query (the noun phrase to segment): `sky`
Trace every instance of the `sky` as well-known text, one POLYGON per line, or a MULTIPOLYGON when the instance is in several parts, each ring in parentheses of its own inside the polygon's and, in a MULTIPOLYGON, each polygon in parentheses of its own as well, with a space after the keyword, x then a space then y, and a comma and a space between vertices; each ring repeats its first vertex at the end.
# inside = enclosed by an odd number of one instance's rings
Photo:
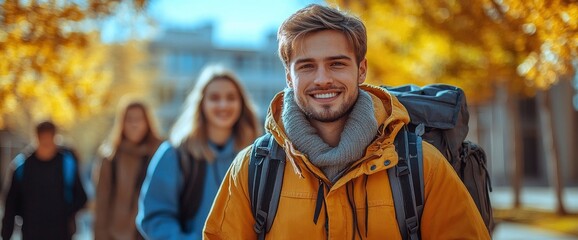
POLYGON ((245 46, 252 47, 257 46, 265 41, 266 33, 275 32, 278 26, 288 17, 297 10, 311 3, 323 3, 322 1, 316 0, 152 0, 148 8, 148 13, 151 18, 155 20, 161 29, 171 27, 182 29, 193 29, 208 22, 214 22, 215 26, 214 40, 217 45, 230 46, 245 46))

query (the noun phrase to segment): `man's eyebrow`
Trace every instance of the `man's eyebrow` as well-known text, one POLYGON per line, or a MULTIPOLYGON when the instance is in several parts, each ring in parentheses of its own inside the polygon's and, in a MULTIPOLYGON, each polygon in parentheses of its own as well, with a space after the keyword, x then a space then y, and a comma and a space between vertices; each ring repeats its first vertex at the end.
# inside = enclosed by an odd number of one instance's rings
POLYGON ((352 58, 348 57, 350 56, 342 55, 339 55, 335 56, 331 56, 326 58, 326 60, 351 60, 352 62, 352 58))
MULTIPOLYGON (((325 58, 324 60, 348 60, 352 61, 352 58, 348 56, 344 55, 337 55, 335 56, 330 56, 325 58)), ((314 62, 314 59, 312 58, 303 58, 301 59, 297 59, 294 64, 296 65, 299 64, 303 63, 314 62)))
POLYGON ((311 58, 304 58, 300 59, 297 59, 294 64, 295 65, 303 63, 311 62, 315 61, 311 58))

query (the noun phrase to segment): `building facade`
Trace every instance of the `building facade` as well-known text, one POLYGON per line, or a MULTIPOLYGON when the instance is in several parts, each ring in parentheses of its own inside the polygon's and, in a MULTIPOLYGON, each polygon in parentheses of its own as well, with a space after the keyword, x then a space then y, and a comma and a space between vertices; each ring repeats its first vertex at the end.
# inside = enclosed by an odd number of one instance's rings
POLYGON ((267 43, 256 49, 244 48, 228 48, 216 46, 213 42, 214 28, 210 23, 206 25, 192 30, 183 30, 173 29, 165 30, 161 36, 151 42, 149 50, 154 63, 158 70, 157 80, 153 83, 159 105, 158 114, 165 132, 169 129, 182 109, 186 97, 194 85, 203 67, 210 64, 220 64, 233 70, 244 84, 250 96, 257 107, 260 119, 264 120, 268 106, 273 96, 285 87, 285 77, 284 68, 277 54, 277 44, 275 34, 270 34, 267 39, 267 43))

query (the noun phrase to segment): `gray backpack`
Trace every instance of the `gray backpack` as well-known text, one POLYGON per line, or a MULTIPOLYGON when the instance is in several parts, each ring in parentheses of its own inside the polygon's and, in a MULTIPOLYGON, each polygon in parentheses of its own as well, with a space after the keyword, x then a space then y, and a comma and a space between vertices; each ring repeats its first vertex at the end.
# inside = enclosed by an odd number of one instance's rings
POLYGON ((396 215, 401 232, 404 239, 419 239, 419 222, 423 208, 423 186, 421 144, 422 139, 436 147, 450 163, 468 190, 478 209, 490 234, 494 228, 494 223, 489 194, 492 190, 489 174, 486 167, 487 163, 486 155, 483 149, 470 141, 465 140, 468 132, 469 113, 464 92, 459 88, 452 86, 440 84, 426 86, 422 88, 412 85, 408 85, 397 87, 384 87, 391 93, 405 106, 410 116, 411 122, 396 138, 396 148, 400 156, 398 165, 394 168, 389 169, 388 174, 394 197, 394 203, 396 210, 396 215), (416 203, 411 207, 403 207, 406 201, 416 203))
MULTIPOLYGON (((420 220, 424 205, 422 139, 435 146, 449 161, 470 193, 491 235, 494 224, 489 196, 491 189, 491 183, 486 167, 487 160, 483 149, 469 141, 465 141, 468 130, 469 115, 464 92, 457 87, 439 84, 426 86, 422 88, 411 85, 392 88, 384 87, 391 93, 396 96, 409 112, 411 122, 398 133, 394 142, 399 156, 398 165, 387 170, 392 191, 398 224, 403 239, 420 239, 420 220)), ((249 169, 249 192, 252 210, 255 220, 254 229, 260 239, 264 239, 266 234, 272 226, 280 197, 285 163, 285 152, 268 132, 255 141, 251 155, 249 169)))

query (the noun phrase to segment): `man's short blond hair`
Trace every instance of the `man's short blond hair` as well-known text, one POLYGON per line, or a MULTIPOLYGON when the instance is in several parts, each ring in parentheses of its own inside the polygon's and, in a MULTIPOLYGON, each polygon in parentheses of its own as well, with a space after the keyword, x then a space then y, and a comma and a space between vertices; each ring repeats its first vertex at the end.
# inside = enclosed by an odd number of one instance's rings
POLYGON ((355 53, 356 61, 358 65, 365 57, 367 49, 367 38, 365 26, 361 20, 355 16, 349 14, 334 8, 315 4, 311 4, 304 8, 299 10, 283 22, 278 31, 279 50, 279 55, 286 69, 288 69, 291 55, 294 50, 295 42, 300 40, 308 34, 324 30, 336 30, 342 32, 347 38, 355 53))

